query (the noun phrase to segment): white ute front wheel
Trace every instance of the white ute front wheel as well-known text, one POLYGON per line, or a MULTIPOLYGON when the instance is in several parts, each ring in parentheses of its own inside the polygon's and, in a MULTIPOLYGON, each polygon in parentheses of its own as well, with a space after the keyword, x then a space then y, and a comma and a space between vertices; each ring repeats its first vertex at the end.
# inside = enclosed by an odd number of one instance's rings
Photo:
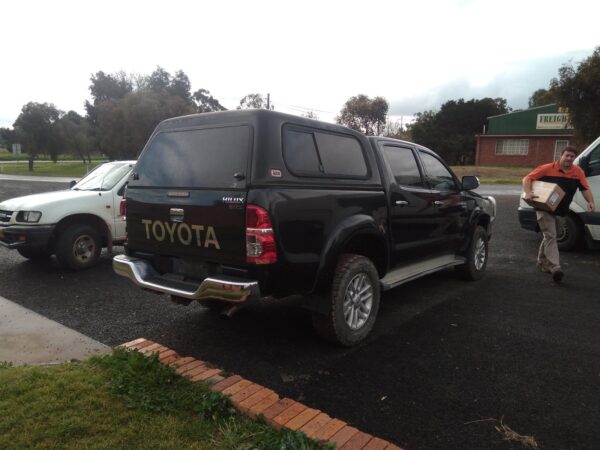
POLYGON ((56 256, 61 266, 74 270, 82 270, 91 267, 97 263, 102 249, 101 239, 96 229, 88 225, 75 225, 68 226, 65 230, 60 233, 57 245, 56 256))

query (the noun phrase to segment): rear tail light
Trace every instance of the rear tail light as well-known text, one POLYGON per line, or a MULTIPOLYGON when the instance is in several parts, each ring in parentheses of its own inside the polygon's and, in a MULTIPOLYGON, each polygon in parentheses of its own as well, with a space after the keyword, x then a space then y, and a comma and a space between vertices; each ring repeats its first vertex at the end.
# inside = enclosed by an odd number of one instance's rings
POLYGON ((271 218, 266 210, 258 206, 249 204, 246 208, 246 240, 247 262, 254 264, 271 264, 277 262, 277 256, 274 232, 273 233, 271 218))
MULTIPOLYGON (((126 206, 127 200, 124 198, 122 198, 119 205, 119 215, 123 217, 123 220, 127 219, 126 218, 126 206)), ((127 242, 128 238, 127 229, 126 231, 125 229, 125 239, 127 242)))
POLYGON ((121 199, 119 207, 119 215, 122 216, 126 216, 126 202, 127 202, 125 198, 124 198, 122 199, 121 199))

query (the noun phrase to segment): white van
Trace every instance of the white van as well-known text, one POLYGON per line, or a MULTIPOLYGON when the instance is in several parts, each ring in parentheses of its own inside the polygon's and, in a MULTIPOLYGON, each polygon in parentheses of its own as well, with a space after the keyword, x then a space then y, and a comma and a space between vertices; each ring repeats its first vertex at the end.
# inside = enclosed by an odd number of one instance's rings
MULTIPOLYGON (((587 202, 579 190, 575 195, 569 209, 569 214, 561 219, 563 225, 559 231, 558 240, 559 249, 567 251, 577 248, 583 241, 591 248, 600 248, 600 136, 582 152, 578 156, 575 160, 575 164, 579 165, 584 170, 596 204, 596 211, 587 211, 587 202)), ((521 199, 518 211, 519 220, 522 228, 539 232, 534 209, 521 199)))

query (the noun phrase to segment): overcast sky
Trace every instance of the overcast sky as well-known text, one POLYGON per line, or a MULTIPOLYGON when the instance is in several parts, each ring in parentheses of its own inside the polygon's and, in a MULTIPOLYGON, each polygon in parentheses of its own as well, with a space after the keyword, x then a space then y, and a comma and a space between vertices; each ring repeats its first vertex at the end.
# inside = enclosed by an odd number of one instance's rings
POLYGON ((193 89, 206 88, 228 108, 234 108, 246 93, 269 93, 276 110, 299 113, 311 109, 323 120, 332 120, 349 97, 359 94, 384 97, 390 102, 390 114, 397 116, 438 108, 447 100, 460 98, 505 97, 512 108, 526 108, 528 98, 537 88, 546 88, 563 63, 576 63, 589 56, 600 42, 598 23, 600 4, 590 0, 512 0, 326 1, 169 1, 133 0, 55 1, 1 1, 0 6, 2 21, 2 67, 0 71, 0 126, 11 126, 26 102, 53 102, 60 110, 84 113, 83 102, 89 98, 90 76, 98 71, 149 74, 159 65, 172 74, 181 69, 189 76, 193 89))

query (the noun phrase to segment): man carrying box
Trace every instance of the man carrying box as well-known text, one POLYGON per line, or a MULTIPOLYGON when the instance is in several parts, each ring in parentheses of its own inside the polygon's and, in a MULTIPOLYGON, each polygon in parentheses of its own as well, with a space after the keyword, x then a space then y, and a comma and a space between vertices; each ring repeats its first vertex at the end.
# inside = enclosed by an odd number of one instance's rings
POLYGON ((566 193, 553 212, 546 211, 536 208, 536 215, 538 224, 543 236, 538 253, 537 266, 542 272, 551 273, 554 281, 558 283, 562 280, 564 274, 560 266, 558 246, 556 241, 558 225, 557 216, 566 216, 569 210, 569 206, 578 188, 582 191, 582 195, 588 203, 589 211, 594 211, 595 207, 593 196, 583 170, 579 167, 572 164, 577 155, 576 147, 568 146, 563 149, 559 161, 539 166, 523 178, 523 200, 531 200, 536 197, 532 192, 532 182, 536 180, 557 184, 566 193))

